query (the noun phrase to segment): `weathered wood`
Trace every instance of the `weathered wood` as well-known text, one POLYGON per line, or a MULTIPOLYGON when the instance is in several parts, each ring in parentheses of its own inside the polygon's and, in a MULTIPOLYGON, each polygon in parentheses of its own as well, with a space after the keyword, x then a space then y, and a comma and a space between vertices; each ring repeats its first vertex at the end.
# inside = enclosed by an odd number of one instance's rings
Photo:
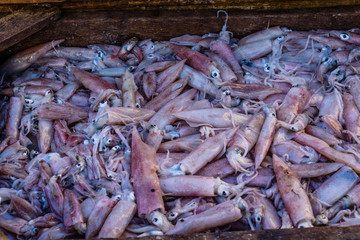
POLYGON ((22 4, 39 2, 43 3, 46 2, 50 3, 61 2, 54 4, 64 10, 73 10, 77 11, 92 10, 107 10, 111 9, 124 10, 155 10, 160 8, 168 10, 184 10, 207 9, 228 9, 251 10, 278 10, 306 8, 332 7, 356 5, 360 5, 360 1, 356 0, 344 0, 340 1, 336 0, 269 0, 265 1, 261 0, 176 0, 178 1, 170 0, 120 0, 116 1, 104 0, 43 0, 39 1, 31 0, 14 0, 8 1, 4 0, 0 0, 0 4, 22 4))
POLYGON ((102 8, 118 8, 131 10, 135 9, 144 10, 151 10, 160 8, 171 10, 207 9, 231 9, 254 10, 271 10, 303 8, 325 7, 344 6, 354 5, 355 3, 360 4, 360 1, 346 0, 339 1, 335 0, 286 0, 288 1, 280 0, 267 0, 265 4, 263 0, 187 0, 179 0, 175 1, 171 0, 139 0, 135 1, 131 0, 113 1, 99 0, 101 1, 72 0, 74 1, 68 1, 62 5, 64 9, 95 8, 97 9, 102 8))
POLYGON ((332 240, 345 239, 349 240, 354 239, 360 239, 360 227, 353 226, 351 227, 342 228, 340 227, 317 227, 313 228, 291 229, 267 230, 260 230, 252 231, 248 230, 244 231, 226 232, 199 233, 185 236, 181 235, 163 236, 149 236, 141 239, 152 240, 197 240, 201 239, 212 240, 216 240, 220 239, 225 240, 231 240, 235 239, 240 240, 290 240, 288 239, 295 240, 311 239, 322 240, 332 240))
POLYGON ((65 0, 0 0, 0 4, 31 4, 46 3, 61 2, 65 2, 65 0))
MULTIPOLYGON (((95 12, 72 12, 64 13, 61 19, 51 24, 39 33, 34 35, 7 51, 15 52, 50 40, 65 38, 64 46, 84 46, 95 43, 103 43, 120 44, 125 40, 133 36, 143 39, 164 40, 184 34, 205 34, 211 32, 219 32, 224 22, 225 18, 223 14, 217 19, 215 10, 181 11, 117 11, 95 12)), ((279 25, 288 27, 295 30, 328 29, 348 29, 360 26, 360 19, 359 17, 360 7, 354 7, 350 8, 337 8, 306 10, 296 10, 280 12, 254 12, 229 10, 228 29, 232 31, 237 38, 262 29, 268 26, 274 26, 279 25)))
MULTIPOLYGON (((288 229, 270 230, 248 231, 226 232, 219 234, 214 233, 196 234, 189 236, 185 237, 179 236, 166 237, 161 239, 185 239, 189 240, 206 239, 210 240, 214 239, 221 239, 225 240, 229 239, 249 240, 247 239, 256 240, 261 240, 266 239, 270 240, 274 239, 278 240, 299 239, 335 240, 340 239, 359 239, 360 235, 360 228, 358 227, 339 228, 333 227, 316 227, 318 228, 296 229, 288 229)), ((161 240, 159 238, 155 238, 155 237, 151 239, 161 240)))
POLYGON ((217 233, 204 233, 194 234, 187 236, 157 236, 147 237, 147 240, 196 240, 201 239, 212 240, 216 240, 220 239, 225 240, 231 240, 235 239, 240 240, 261 240, 265 239, 270 240, 294 240, 311 239, 324 240, 353 239, 360 239, 360 228, 358 227, 336 228, 338 227, 317 227, 315 228, 291 229, 268 230, 246 231, 227 232, 217 233))
POLYGON ((58 8, 38 8, 34 11, 29 9, 18 10, 0 19, 0 51, 2 51, 17 43, 42 29, 47 25, 60 17, 60 12, 58 8))

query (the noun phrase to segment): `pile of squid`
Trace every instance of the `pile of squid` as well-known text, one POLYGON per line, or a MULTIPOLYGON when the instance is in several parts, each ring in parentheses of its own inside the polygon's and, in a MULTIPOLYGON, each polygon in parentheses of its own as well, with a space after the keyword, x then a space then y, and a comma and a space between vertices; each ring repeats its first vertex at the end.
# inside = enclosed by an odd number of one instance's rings
POLYGON ((1 78, 0 101, 0 229, 11 239, 60 239, 73 237, 98 238, 139 237, 154 235, 190 234, 200 232, 292 228, 301 228, 317 226, 347 226, 360 224, 360 183, 360 111, 360 29, 340 30, 293 31, 284 27, 270 27, 239 39, 233 37, 225 22, 221 32, 202 35, 182 35, 166 41, 140 40, 134 37, 119 45, 101 44, 90 45, 86 48, 60 46, 64 40, 55 40, 20 52, 7 59, 0 67, 1 78))

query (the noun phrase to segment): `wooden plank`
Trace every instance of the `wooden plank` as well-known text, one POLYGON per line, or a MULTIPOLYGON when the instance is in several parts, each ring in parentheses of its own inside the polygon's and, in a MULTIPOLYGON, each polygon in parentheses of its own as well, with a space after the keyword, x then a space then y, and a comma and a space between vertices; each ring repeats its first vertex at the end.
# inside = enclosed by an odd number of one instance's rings
POLYGON ((152 240, 197 240, 201 239, 212 240, 231 240, 235 239, 240 240, 290 240, 288 239, 295 240, 311 239, 322 240, 339 240, 337 239, 358 240, 360 237, 360 226, 352 226, 350 227, 316 227, 312 228, 292 229, 264 230, 260 230, 252 231, 248 230, 244 231, 222 232, 200 233, 188 235, 159 236, 149 236, 141 239, 152 240))
POLYGON ((194 234, 186 236, 181 235, 173 236, 156 236, 146 237, 147 240, 197 240, 201 239, 212 240, 216 240, 220 239, 225 240, 231 240, 235 239, 240 240, 284 240, 293 240, 312 239, 321 240, 356 239, 360 239, 360 227, 356 226, 351 227, 342 228, 334 227, 317 227, 313 228, 293 229, 266 230, 248 231, 244 231, 213 233, 204 233, 194 234))
POLYGON ((46 3, 63 2, 65 2, 65 0, 0 0, 0 4, 31 4, 46 3))
POLYGON ((37 8, 36 11, 28 9, 19 10, 12 13, 0 19, 0 51, 2 51, 17 43, 42 29, 43 28, 60 17, 60 12, 58 8, 37 8))
POLYGON ((6 5, 9 4, 46 3, 52 3, 60 8, 64 11, 78 11, 101 10, 156 10, 160 9, 173 10, 188 10, 211 9, 228 9, 251 10, 282 10, 306 8, 333 7, 346 6, 360 5, 360 0, 343 0, 341 1, 335 0, 269 0, 265 1, 261 0, 175 0, 120 0, 116 1, 106 0, 42 0, 38 1, 32 0, 0 0, 0 11, 6 10, 6 5))
POLYGON ((171 0, 129 0, 113 1, 101 0, 97 1, 91 0, 73 0, 71 1, 66 1, 62 6, 63 9, 79 9, 83 8, 90 9, 113 8, 134 10, 132 9, 147 10, 155 10, 160 8, 170 10, 208 9, 228 9, 251 10, 277 10, 306 8, 329 7, 356 5, 360 5, 360 0, 343 0, 341 1, 335 0, 269 0, 265 1, 261 0, 179 0, 175 1, 171 0))
MULTIPOLYGON (((92 43, 103 43, 120 44, 125 40, 133 36, 143 39, 150 38, 154 40, 167 40, 172 37, 178 36, 184 34, 197 34, 201 35, 211 32, 219 32, 224 22, 225 18, 223 14, 217 19, 215 10, 199 10, 195 11, 118 11, 96 12, 70 12, 63 14, 61 19, 51 24, 38 34, 33 35, 16 47, 14 50, 31 46, 55 39, 66 38, 64 45, 75 46, 85 46, 92 43)), ((353 8, 332 9, 298 10, 279 12, 250 12, 229 10, 228 29, 233 32, 235 36, 240 37, 269 26, 281 25, 296 30, 307 30, 323 28, 326 29, 348 29, 360 26, 360 7, 351 7, 353 8)))

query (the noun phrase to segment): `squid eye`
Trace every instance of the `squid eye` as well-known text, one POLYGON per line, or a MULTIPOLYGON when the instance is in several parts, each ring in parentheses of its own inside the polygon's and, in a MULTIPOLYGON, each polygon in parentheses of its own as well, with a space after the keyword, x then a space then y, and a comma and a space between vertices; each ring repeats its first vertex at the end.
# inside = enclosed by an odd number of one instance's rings
POLYGON ((134 66, 130 66, 126 69, 130 72, 131 72, 135 70, 137 68, 134 66))
POLYGON ((51 95, 53 93, 51 89, 49 89, 45 92, 45 96, 51 95))
POLYGON ((319 216, 323 219, 327 219, 326 215, 322 214, 319 216))
POLYGON ((157 222, 158 220, 158 218, 153 218, 152 220, 153 222, 157 222))
POLYGON ((220 75, 218 71, 212 71, 211 73, 211 77, 216 78, 218 78, 220 75))
POLYGON ((347 33, 343 33, 341 34, 340 35, 340 39, 344 40, 348 40, 350 37, 347 33))
POLYGON ((266 65, 264 68, 265 73, 266 72, 270 72, 271 69, 270 66, 266 65))
POLYGON ((22 154, 23 156, 27 156, 29 154, 28 150, 24 150, 22 154))
POLYGON ((171 220, 175 220, 178 215, 178 214, 173 212, 169 212, 168 216, 168 220, 173 221, 171 220))
POLYGON ((196 45, 190 48, 195 51, 199 51, 198 46, 196 45))
POLYGON ((152 50, 155 49, 155 45, 152 45, 151 48, 152 50))
POLYGON ((283 39, 285 38, 284 35, 282 35, 277 38, 279 41, 285 40, 283 39))
POLYGON ((81 164, 79 163, 77 163, 76 166, 77 168, 81 168, 81 164))
POLYGON ((111 149, 115 151, 116 151, 120 150, 120 146, 115 146, 111 149))
POLYGON ((242 154, 245 152, 240 148, 236 148, 235 151, 236 153, 241 155, 242 154))
POLYGON ((106 100, 102 101, 99 105, 99 107, 101 107, 102 108, 103 106, 104 108, 107 103, 107 101, 106 100))
POLYGON ((34 101, 33 100, 29 98, 25 98, 24 100, 26 104, 33 104, 34 101))
POLYGON ((150 58, 154 58, 154 54, 150 54, 149 53, 148 58, 152 59, 150 58))
POLYGON ((276 114, 274 113, 272 113, 272 116, 276 117, 276 114))
POLYGON ((114 177, 110 174, 108 174, 108 178, 111 179, 114 177))
POLYGON ((322 60, 322 62, 329 62, 330 60, 330 58, 326 57, 325 56, 322 60))
POLYGON ((106 144, 110 144, 112 141, 113 140, 109 139, 106 141, 106 144))
POLYGON ((228 89, 224 89, 222 90, 223 94, 228 95, 226 96, 230 95, 230 90, 228 89))
POLYGON ((141 105, 138 103, 136 103, 135 107, 136 105, 136 108, 141 108, 141 105))
POLYGON ((281 27, 281 30, 284 32, 291 32, 292 30, 286 27, 281 27))
POLYGON ((33 228, 32 231, 33 234, 37 234, 38 233, 38 229, 37 228, 33 228))
POLYGON ((104 151, 108 148, 105 146, 103 146, 102 149, 104 151))
POLYGON ((262 217, 260 216, 256 216, 255 220, 258 224, 259 223, 262 221, 262 217))
MULTIPOLYGON (((97 58, 102 58, 103 54, 101 51, 98 51, 97 54, 97 58)), ((96 58, 95 60, 97 60, 96 58)))

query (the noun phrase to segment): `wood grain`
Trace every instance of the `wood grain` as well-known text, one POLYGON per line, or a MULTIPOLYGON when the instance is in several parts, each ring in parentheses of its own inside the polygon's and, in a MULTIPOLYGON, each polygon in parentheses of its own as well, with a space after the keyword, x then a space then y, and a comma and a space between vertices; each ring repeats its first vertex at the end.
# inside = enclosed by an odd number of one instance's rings
MULTIPOLYGON (((8 49, 0 53, 0 61, 13 53, 38 44, 55 39, 66 39, 63 45, 68 46, 87 46, 88 44, 99 43, 121 44, 125 40, 133 36, 143 39, 150 38, 154 40, 168 40, 169 38, 185 34, 197 34, 201 35, 211 32, 219 32, 225 20, 223 13, 218 19, 216 15, 217 10, 153 10, 151 11, 106 11, 74 12, 65 12, 59 20, 52 23, 38 33, 31 36, 12 47, 2 46, 1 50, 8 49)), ((328 29, 348 29, 360 26, 360 6, 354 6, 352 7, 311 9, 301 10, 273 11, 256 11, 228 10, 229 18, 228 25, 228 29, 233 32, 236 37, 241 37, 269 26, 281 25, 295 30, 328 29)), ((15 29, 1 30, 7 35, 15 29)), ((22 34, 23 37, 30 34, 22 34)), ((0 29, 5 28, 0 25, 0 29)))
POLYGON ((228 9, 251 10, 278 10, 293 9, 308 8, 331 7, 360 5, 360 0, 343 0, 341 1, 335 0, 269 0, 265 1, 261 0, 175 0, 120 0, 116 1, 102 0, 42 0, 38 1, 32 0, 0 0, 0 4, 13 4, 46 3, 51 3, 65 11, 69 10, 74 11, 105 10, 111 10, 115 9, 120 10, 155 10, 159 9, 174 10, 185 10, 208 9, 228 9))
MULTIPOLYGON (((14 51, 55 39, 66 38, 64 45, 73 46, 87 46, 88 44, 99 43, 121 44, 125 40, 133 36, 143 39, 150 38, 154 40, 168 40, 169 38, 185 34, 197 34, 201 35, 211 32, 219 32, 225 20, 224 14, 217 18, 215 10, 177 11, 170 11, 161 10, 157 11, 115 11, 93 12, 72 12, 64 13, 61 19, 52 23, 39 33, 32 36, 19 44, 13 49, 14 51)), ((229 10, 228 29, 233 32, 236 37, 241 37, 269 26, 281 25, 296 30, 307 30, 323 28, 326 29, 348 29, 360 26, 360 7, 353 7, 351 8, 338 8, 307 10, 297 10, 278 12, 269 11, 263 12, 251 12, 245 11, 229 10)))
POLYGON ((316 227, 312 228, 292 229, 264 230, 260 230, 252 231, 248 230, 244 231, 222 232, 200 233, 193 234, 185 236, 181 235, 163 236, 148 236, 142 239, 151 240, 197 240, 201 239, 208 240, 231 240, 235 239, 240 240, 299 240, 307 239, 306 240, 312 239, 321 240, 336 240, 341 239, 354 240, 358 240, 360 235, 360 227, 356 226, 349 227, 316 227))
POLYGON ((65 2, 65 0, 0 0, 0 4, 31 4, 46 3, 63 2, 65 2))
POLYGON ((208 233, 194 234, 187 236, 157 236, 147 237, 147 240, 197 240, 201 239, 212 240, 216 240, 220 239, 225 240, 231 240, 235 239, 240 240, 291 240, 297 240, 310 239, 323 240, 354 239, 359 239, 360 233, 360 228, 358 227, 336 228, 338 227, 318 227, 314 228, 292 229, 267 230, 247 231, 226 232, 218 233, 208 233))
POLYGON ((60 12, 58 8, 37 8, 35 12, 33 9, 27 9, 19 10, 5 16, 0 19, 0 51, 2 51, 17 43, 42 29, 47 25, 60 17, 60 12))
POLYGON ((71 0, 61 4, 63 9, 74 9, 85 8, 89 9, 114 8, 132 10, 136 9, 143 10, 152 10, 161 8, 171 10, 219 9, 260 10, 270 10, 291 9, 308 8, 325 7, 346 6, 360 4, 360 1, 348 0, 336 1, 338 0, 286 0, 288 1, 280 0, 269 0, 265 1, 261 0, 175 0, 133 0, 111 1, 102 0, 98 1, 71 0))

